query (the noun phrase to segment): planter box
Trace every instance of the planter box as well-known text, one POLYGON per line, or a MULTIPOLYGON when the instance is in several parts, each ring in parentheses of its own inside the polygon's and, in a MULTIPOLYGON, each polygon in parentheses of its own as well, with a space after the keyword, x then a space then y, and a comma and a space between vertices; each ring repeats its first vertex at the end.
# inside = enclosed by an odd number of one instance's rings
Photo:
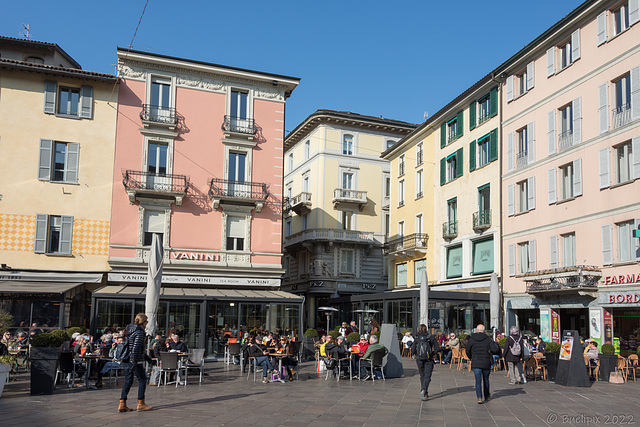
POLYGON ((10 364, 0 363, 0 398, 2 395, 2 393, 10 371, 11 371, 11 366, 10 364))
POLYGON ((52 347, 32 347, 30 351, 31 369, 31 377, 30 375, 31 384, 30 395, 48 395, 52 394, 55 386, 55 380, 59 354, 59 349, 52 347))
POLYGON ((559 357, 559 353, 546 353, 547 375, 549 381, 555 381, 558 363, 559 357))
POLYGON ((615 371, 617 365, 618 357, 617 355, 611 355, 599 354, 599 360, 600 366, 599 377, 600 381, 609 381, 610 374, 615 371))

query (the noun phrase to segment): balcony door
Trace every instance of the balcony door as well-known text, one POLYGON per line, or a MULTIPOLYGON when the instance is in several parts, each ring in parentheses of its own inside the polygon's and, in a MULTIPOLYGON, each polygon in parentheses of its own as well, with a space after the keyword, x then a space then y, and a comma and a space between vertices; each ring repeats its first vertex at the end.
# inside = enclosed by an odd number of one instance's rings
POLYGON ((166 144, 155 142, 148 142, 148 154, 146 188, 156 190, 167 191, 171 191, 171 178, 167 177, 168 169, 168 145, 166 144))
POLYGON ((229 152, 229 163, 227 181, 228 179, 228 192, 229 196, 249 198, 251 194, 251 187, 249 183, 246 183, 246 153, 229 152))
POLYGON ((490 224, 490 188, 489 184, 478 188, 478 225, 490 224))
POLYGON ((349 198, 353 197, 352 196, 351 190, 353 189, 353 173, 343 173, 342 176, 342 187, 343 191, 342 193, 342 197, 349 198))
POLYGON ((151 94, 150 117, 152 120, 161 122, 169 120, 170 116, 170 92, 171 84, 170 80, 157 78, 153 78, 151 84, 151 94))
POLYGON ((249 93, 235 90, 231 90, 230 109, 230 131, 237 132, 247 133, 250 128, 248 117, 248 94, 249 93))

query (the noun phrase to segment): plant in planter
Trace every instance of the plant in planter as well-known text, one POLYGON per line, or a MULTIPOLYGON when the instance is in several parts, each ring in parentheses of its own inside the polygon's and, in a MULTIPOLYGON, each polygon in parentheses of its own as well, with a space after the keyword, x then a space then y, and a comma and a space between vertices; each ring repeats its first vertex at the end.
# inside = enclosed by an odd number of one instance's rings
POLYGON ((11 366, 16 362, 16 356, 12 355, 7 355, 5 356, 0 356, 0 397, 1 397, 8 375, 11 370, 11 366))
POLYGON ((329 334, 333 339, 335 339, 341 334, 337 331, 333 330, 334 331, 330 331, 329 334))
POLYGON ((555 381, 559 356, 560 351, 561 347, 560 343, 550 342, 546 344, 545 349, 545 353, 547 366, 547 370, 549 381, 555 381))
POLYGON ((31 395, 39 395, 52 394, 55 384, 56 371, 60 348, 64 342, 70 339, 66 331, 60 330, 56 330, 48 333, 42 333, 34 336, 31 340, 30 361, 31 359, 31 395))
POLYGON ((72 327, 68 329, 67 332, 69 335, 70 336, 76 333, 84 334, 86 332, 86 328, 82 327, 72 327))
POLYGON ((304 334, 305 337, 317 338, 318 337, 318 333, 316 329, 309 328, 311 329, 307 329, 304 334))
POLYGON ((609 381, 610 374, 615 371, 617 365, 618 357, 615 353, 615 347, 611 344, 605 344, 601 346, 599 357, 600 370, 599 375, 600 379, 605 381, 609 381))
POLYGON ((346 339, 350 342, 359 342, 360 338, 360 334, 357 332, 353 332, 349 334, 346 339))
POLYGON ((504 348, 506 343, 507 338, 505 337, 502 338, 498 340, 498 345, 499 343, 500 348, 504 348))

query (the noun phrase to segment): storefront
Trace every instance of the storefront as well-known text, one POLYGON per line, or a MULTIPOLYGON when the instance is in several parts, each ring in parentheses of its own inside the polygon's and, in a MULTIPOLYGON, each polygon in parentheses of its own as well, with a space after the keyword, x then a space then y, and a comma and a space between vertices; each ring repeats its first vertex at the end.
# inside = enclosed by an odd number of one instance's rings
POLYGON ((603 322, 602 329, 606 340, 618 338, 621 352, 637 352, 640 341, 640 286, 633 286, 634 290, 625 289, 616 291, 615 290, 600 292, 599 297, 599 301, 603 308, 603 322))

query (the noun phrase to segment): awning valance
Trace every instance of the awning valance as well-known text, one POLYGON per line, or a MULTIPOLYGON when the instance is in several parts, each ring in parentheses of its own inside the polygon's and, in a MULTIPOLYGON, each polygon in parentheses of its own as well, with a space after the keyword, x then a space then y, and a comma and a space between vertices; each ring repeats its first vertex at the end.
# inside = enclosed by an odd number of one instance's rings
MULTIPOLYGON (((305 299, 301 296, 281 291, 234 289, 220 289, 185 287, 162 287, 160 291, 160 298, 172 298, 170 297, 205 299, 242 301, 243 300, 267 300, 273 302, 280 302, 301 303, 305 299)), ((125 296, 133 298, 145 296, 146 286, 124 285, 107 285, 94 292, 94 297, 123 297, 125 296)))
POLYGON ((78 286, 82 285, 82 283, 58 282, 43 282, 21 281, 0 281, 0 293, 29 294, 61 294, 78 286))

